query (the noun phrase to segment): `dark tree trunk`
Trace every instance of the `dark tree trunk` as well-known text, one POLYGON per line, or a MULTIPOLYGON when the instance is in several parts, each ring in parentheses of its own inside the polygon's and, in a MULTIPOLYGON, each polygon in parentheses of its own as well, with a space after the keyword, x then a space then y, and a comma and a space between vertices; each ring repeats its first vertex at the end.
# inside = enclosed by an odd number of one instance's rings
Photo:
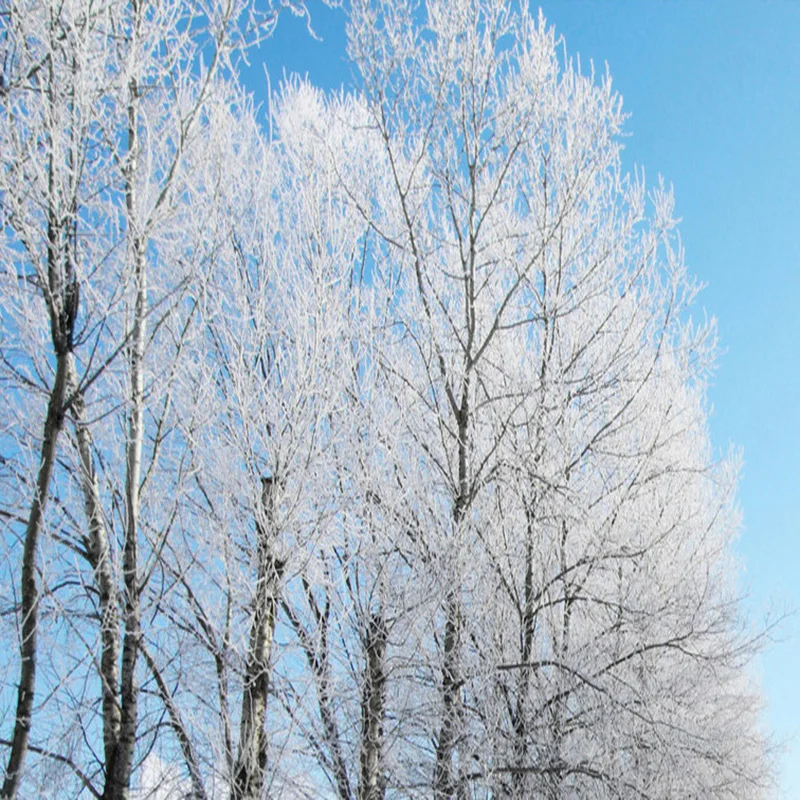
POLYGON ((24 539, 21 582, 21 607, 22 623, 20 653, 21 659, 16 715, 10 753, 1 795, 2 800, 12 800, 17 794, 27 752, 35 690, 37 649, 38 605, 39 597, 36 576, 37 551, 56 453, 58 435, 62 427, 67 380, 67 361, 69 353, 65 351, 57 355, 56 375, 48 403, 35 496, 32 501, 24 539))
POLYGON ((264 522, 256 524, 258 572, 251 629, 245 671, 238 755, 234 766, 230 800, 258 800, 262 789, 267 761, 267 741, 265 727, 269 682, 270 659, 283 564, 275 554, 276 536, 274 521, 275 481, 265 477, 262 481, 262 510, 264 522))
POLYGON ((361 773, 357 800, 383 800, 385 792, 385 784, 382 770, 383 724, 385 712, 386 678, 386 647, 388 632, 382 615, 378 613, 371 616, 368 626, 366 640, 366 662, 361 705, 362 719, 361 750, 361 773))

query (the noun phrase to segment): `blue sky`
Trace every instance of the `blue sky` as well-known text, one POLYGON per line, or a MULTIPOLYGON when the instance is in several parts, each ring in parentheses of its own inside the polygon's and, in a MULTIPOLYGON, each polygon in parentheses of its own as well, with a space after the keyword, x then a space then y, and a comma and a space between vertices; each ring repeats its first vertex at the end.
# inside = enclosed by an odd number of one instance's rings
MULTIPOLYGON (((747 568, 742 581, 748 593, 748 606, 756 621, 769 611, 800 608, 800 351, 800 0, 556 0, 542 4, 547 20, 565 37, 569 55, 579 54, 586 70, 590 59, 601 72, 606 62, 629 115, 625 152, 626 166, 643 166, 651 184, 661 175, 673 185, 689 269, 706 284, 697 308, 718 318, 722 351, 711 393, 711 436, 720 450, 732 444, 743 448, 745 467, 739 495, 745 523, 739 547, 747 568)), ((284 72, 299 72, 324 89, 350 85, 351 71, 345 60, 344 16, 311 0, 312 23, 322 42, 309 38, 304 21, 283 15, 275 35, 254 57, 248 80, 264 96, 263 58, 275 89, 284 72)), ((758 665, 769 704, 764 720, 786 746, 781 758, 780 799, 800 799, 800 624, 790 616, 758 665)))

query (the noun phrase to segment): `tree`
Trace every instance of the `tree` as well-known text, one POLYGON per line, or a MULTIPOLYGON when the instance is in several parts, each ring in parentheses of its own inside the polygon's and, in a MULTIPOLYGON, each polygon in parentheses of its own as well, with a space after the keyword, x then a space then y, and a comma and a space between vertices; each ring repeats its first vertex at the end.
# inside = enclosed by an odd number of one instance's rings
POLYGON ((18 790, 28 747, 35 690, 40 592, 37 586, 38 546, 57 453, 57 440, 68 412, 80 415, 79 381, 74 358, 75 346, 99 341, 91 322, 95 307, 79 316, 83 277, 113 249, 114 240, 99 243, 84 235, 84 227, 109 225, 108 215, 99 200, 109 173, 108 157, 95 149, 104 132, 93 118, 92 98, 105 88, 101 80, 104 55, 96 30, 103 20, 97 15, 63 8, 61 14, 40 5, 11 10, 4 32, 4 83, 2 95, 4 120, 2 182, 4 245, 3 263, 4 323, 14 335, 3 357, 11 394, 49 396, 41 445, 41 458, 25 533, 19 611, 21 620, 20 671, 14 729, 2 796, 12 799, 18 790), (42 359, 40 344, 44 322, 49 322, 52 360, 42 359), (79 86, 78 75, 86 63, 96 67, 84 84, 79 86), (39 294, 44 302, 44 316, 33 307, 31 293, 39 294))
MULTIPOLYGON (((314 652, 313 631, 292 609, 296 599, 306 597, 308 566, 341 505, 329 460, 346 400, 343 387, 353 370, 349 322, 354 319, 353 271, 358 267, 365 224, 339 188, 328 140, 342 131, 328 132, 317 93, 301 84, 286 88, 274 115, 282 139, 269 143, 258 128, 251 103, 241 96, 216 108, 208 129, 210 145, 200 169, 215 195, 215 214, 208 222, 214 241, 208 290, 203 299, 203 338, 194 351, 197 368, 186 374, 192 393, 208 411, 192 440, 194 479, 186 494, 189 511, 177 524, 175 538, 163 560, 176 586, 168 614, 182 636, 173 636, 160 646, 165 681, 186 671, 207 676, 203 681, 184 686, 172 696, 177 718, 188 719, 199 692, 210 713, 188 733, 207 786, 228 787, 231 797, 258 797, 267 782, 272 793, 298 777, 284 773, 280 754, 291 746, 293 697, 281 695, 283 683, 274 649, 285 649, 287 635, 299 635, 301 656, 309 666, 311 686, 324 682, 323 656, 314 652), (269 731, 266 724, 268 696, 281 699, 271 713, 269 731), (218 552, 222 558, 207 560, 197 553, 218 552)), ((318 707, 331 729, 333 719, 323 686, 318 707)))
MULTIPOLYGON (((480 785, 499 795, 552 797, 688 793, 758 792, 765 772, 756 728, 757 700, 741 679, 741 658, 755 645, 731 614, 736 602, 726 554, 735 531, 730 461, 715 465, 706 443, 704 379, 713 356, 713 326, 694 327, 686 315, 696 290, 687 276, 675 234, 669 193, 659 188, 647 196, 642 179, 624 176, 620 166, 621 105, 607 77, 599 86, 558 55, 558 41, 542 19, 504 2, 428 3, 423 25, 410 5, 359 3, 351 22, 351 52, 360 68, 375 137, 383 143, 387 178, 393 194, 377 212, 362 206, 387 247, 380 277, 389 274, 396 339, 383 341, 382 362, 404 415, 408 457, 424 463, 425 486, 411 501, 415 510, 439 498, 432 525, 422 532, 433 561, 419 553, 417 570, 436 568, 442 605, 430 642, 431 672, 414 675, 417 685, 429 685, 437 670, 438 712, 424 723, 434 751, 420 751, 411 761, 430 760, 428 791, 441 798, 469 796, 480 785), (721 713, 695 726, 687 719, 688 699, 701 696, 721 713), (730 728, 726 710, 732 696, 749 724, 730 728), (667 711, 659 697, 681 698, 667 711)), ((409 775, 395 777, 396 786, 414 785, 409 775)))
MULTIPOLYGON (((79 3, 13 5, 4 16, 4 139, 3 192, 6 291, 20 298, 18 323, 9 309, 8 375, 23 390, 43 386, 50 365, 40 362, 27 288, 42 292, 51 325, 55 370, 45 428, 40 469, 29 517, 22 561, 21 658, 18 708, 3 796, 16 794, 26 753, 34 695, 38 598, 35 580, 37 547, 56 451, 56 438, 67 414, 74 427, 73 462, 60 481, 60 492, 75 484, 83 496, 87 530, 66 502, 66 531, 59 537, 66 560, 49 599, 65 609, 86 603, 97 617, 102 655, 94 664, 89 632, 84 634, 86 666, 95 666, 102 703, 104 797, 127 797, 133 771, 139 708, 137 663, 141 642, 141 606, 177 510, 177 504, 142 504, 142 490, 155 483, 162 463, 170 460, 167 484, 176 491, 186 476, 185 465, 165 457, 165 442, 174 428, 173 393, 197 306, 191 292, 202 279, 203 232, 191 226, 202 219, 187 204, 203 205, 186 172, 187 154, 215 96, 219 75, 231 71, 236 53, 267 36, 274 27, 277 12, 269 6, 261 12, 238 4, 119 3, 96 8, 79 3), (126 428, 124 458, 116 460, 115 443, 120 431, 98 424, 116 418, 126 428), (122 564, 116 562, 114 534, 116 512, 120 512, 122 564), (82 331, 77 331, 79 297, 87 299, 82 331), (155 381, 146 363, 156 357, 163 374, 155 381), (99 457, 108 494, 105 499, 94 462, 99 457), (75 555, 88 567, 88 575, 75 571, 75 555), (81 344, 86 357, 76 365, 73 351, 81 344), (90 389, 100 401, 87 405, 90 389), (18 338, 33 326, 33 338, 18 338)), ((70 766, 85 788, 94 790, 90 773, 69 755, 37 746, 36 751, 70 766)), ((80 722, 84 740, 92 741, 91 723, 80 722)))

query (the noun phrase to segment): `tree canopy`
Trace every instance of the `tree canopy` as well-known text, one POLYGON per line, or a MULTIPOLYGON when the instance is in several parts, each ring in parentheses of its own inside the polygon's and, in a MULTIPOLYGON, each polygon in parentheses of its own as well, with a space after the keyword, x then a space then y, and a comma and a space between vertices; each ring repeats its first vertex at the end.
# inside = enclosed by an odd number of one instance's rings
POLYGON ((349 54, 360 76, 351 94, 332 96, 293 78, 271 99, 270 129, 265 129, 238 78, 239 60, 273 32, 276 10, 240 2, 34 0, 2 9, 0 103, 0 377, 6 402, 0 412, 1 625, 8 647, 0 660, 4 796, 303 798, 761 798, 772 777, 750 662, 762 639, 741 613, 733 541, 738 531, 736 456, 712 451, 705 389, 717 347, 713 321, 692 319, 698 286, 686 270, 669 189, 624 172, 620 159, 625 116, 609 75, 582 72, 544 17, 508 0, 353 1, 348 9, 349 54))

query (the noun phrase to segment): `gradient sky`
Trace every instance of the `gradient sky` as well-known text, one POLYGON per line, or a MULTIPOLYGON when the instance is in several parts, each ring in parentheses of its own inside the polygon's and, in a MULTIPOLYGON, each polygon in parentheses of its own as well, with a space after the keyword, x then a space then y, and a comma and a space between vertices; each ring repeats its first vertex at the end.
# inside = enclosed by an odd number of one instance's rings
MULTIPOLYGON (((661 174, 673 187, 689 269, 706 284, 696 310, 718 318, 722 351, 711 392, 711 436, 716 448, 742 447, 745 465, 739 495, 745 525, 738 546, 745 565, 742 582, 753 622, 800 607, 800 514, 800 104, 800 0, 553 0, 542 5, 547 20, 564 36, 570 56, 580 55, 585 72, 591 59, 599 72, 608 66, 629 115, 624 157, 627 167, 642 166, 651 185, 661 174)), ((274 38, 254 54, 247 78, 259 98, 265 98, 265 65, 274 90, 284 74, 299 73, 325 89, 349 88, 352 72, 345 59, 344 16, 310 0, 313 27, 321 41, 309 37, 305 21, 283 15, 274 38)), ((774 640, 757 664, 768 703, 763 720, 784 747, 780 757, 780 800, 800 800, 800 627, 795 616, 789 616, 774 634, 774 640)))

